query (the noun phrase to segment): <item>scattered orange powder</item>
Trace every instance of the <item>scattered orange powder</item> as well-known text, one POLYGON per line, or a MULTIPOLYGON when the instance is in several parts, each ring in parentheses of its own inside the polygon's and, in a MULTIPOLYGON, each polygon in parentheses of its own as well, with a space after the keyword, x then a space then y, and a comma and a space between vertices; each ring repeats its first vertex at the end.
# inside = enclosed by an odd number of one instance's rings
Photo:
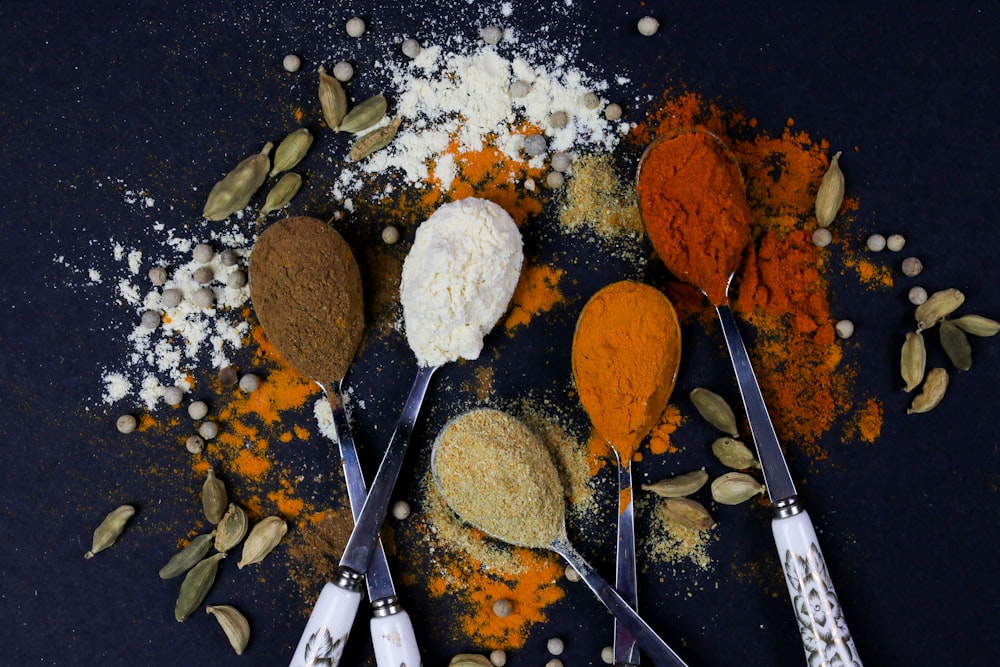
POLYGON ((860 438, 863 442, 872 443, 880 436, 883 420, 883 404, 875 398, 869 398, 865 404, 855 416, 855 418, 845 431, 842 441, 847 443, 860 438))
POLYGON ((277 508, 279 514, 286 517, 300 517, 307 504, 302 499, 295 497, 295 492, 289 480, 283 478, 280 482, 281 490, 268 493, 268 499, 274 503, 277 508))
POLYGON ((662 416, 659 424, 652 430, 648 443, 650 452, 657 455, 669 453, 675 453, 680 450, 671 441, 671 435, 680 427, 684 420, 683 416, 678 408, 672 404, 668 404, 662 416))
POLYGON ((557 304, 563 302, 563 296, 558 286, 565 270, 542 264, 524 266, 512 299, 512 308, 505 325, 508 332, 519 326, 529 324, 534 315, 551 310, 557 304))
POLYGON ((844 264, 855 271, 860 280, 865 284, 873 288, 877 288, 881 287, 886 288, 892 287, 894 283, 892 270, 888 267, 884 266, 880 266, 868 259, 851 254, 846 254, 844 260, 844 264))

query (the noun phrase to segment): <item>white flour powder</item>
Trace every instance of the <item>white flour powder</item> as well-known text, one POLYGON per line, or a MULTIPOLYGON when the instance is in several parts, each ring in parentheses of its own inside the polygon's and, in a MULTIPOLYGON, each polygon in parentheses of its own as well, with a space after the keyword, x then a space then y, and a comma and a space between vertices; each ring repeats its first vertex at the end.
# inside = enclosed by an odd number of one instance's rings
POLYGON ((518 281, 523 260, 521 235, 515 223, 501 206, 483 199, 467 198, 443 205, 417 228, 413 245, 404 262, 400 290, 407 340, 421 366, 434 366, 461 358, 477 359, 482 349, 484 338, 505 311, 518 281))

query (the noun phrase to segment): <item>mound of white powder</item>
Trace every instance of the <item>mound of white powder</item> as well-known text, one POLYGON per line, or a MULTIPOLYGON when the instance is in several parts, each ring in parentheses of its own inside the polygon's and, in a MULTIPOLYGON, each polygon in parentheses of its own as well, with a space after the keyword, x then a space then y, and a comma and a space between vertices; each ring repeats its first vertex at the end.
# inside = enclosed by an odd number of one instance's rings
POLYGON ((500 205, 478 198, 467 198, 443 205, 418 227, 413 245, 403 264, 400 291, 407 340, 421 366, 435 366, 461 358, 477 359, 482 349, 483 340, 506 310, 519 278, 523 259, 521 234, 510 216, 500 205))

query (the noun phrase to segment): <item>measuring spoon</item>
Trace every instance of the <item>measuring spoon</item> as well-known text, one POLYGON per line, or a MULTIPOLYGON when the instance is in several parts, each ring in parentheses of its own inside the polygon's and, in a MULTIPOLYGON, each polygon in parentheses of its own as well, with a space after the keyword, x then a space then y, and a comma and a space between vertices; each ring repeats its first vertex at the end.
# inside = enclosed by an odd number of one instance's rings
MULTIPOLYGON (((250 260, 251 295, 256 313, 269 339, 283 357, 301 374, 314 379, 323 390, 330 404, 352 512, 356 518, 367 495, 367 491, 342 396, 343 380, 360 342, 364 327, 363 300, 360 271, 348 245, 333 228, 319 220, 307 217, 292 217, 276 223, 264 231, 256 241, 250 260)), ((373 611, 371 634, 378 667, 397 667, 401 664, 420 665, 420 656, 410 616, 399 604, 383 549, 377 543, 366 580, 373 611)), ((319 657, 324 643, 322 633, 311 634, 313 655, 319 657)), ((318 602, 313 614, 321 618, 325 613, 325 607, 318 602)))
MULTIPOLYGON (((615 586, 619 594, 634 608, 638 608, 633 497, 631 463, 638 446, 659 420, 674 388, 680 361, 680 328, 674 308, 667 297, 653 287, 633 281, 620 281, 602 288, 585 305, 577 321, 572 350, 572 368, 578 395, 597 433, 610 444, 618 465, 619 499, 615 586), (613 307, 628 314, 626 318, 610 318, 607 312, 613 307), (632 395, 642 403, 631 407, 621 399, 625 395, 632 395), (604 372, 587 371, 602 367, 604 372)), ((640 660, 636 642, 624 624, 615 619, 614 644, 614 665, 638 665, 640 660)))
POLYGON ((564 496, 558 471, 543 443, 522 423, 506 413, 490 409, 477 409, 456 417, 447 423, 434 441, 431 457, 432 474, 436 485, 449 507, 464 521, 495 538, 516 546, 551 550, 559 554, 579 573, 586 584, 629 633, 655 665, 681 667, 687 665, 612 587, 604 581, 573 547, 566 534, 564 496))
POLYGON ((716 310, 731 358, 773 509, 772 530, 809 665, 840 664, 862 666, 816 536, 815 529, 796 492, 741 335, 729 304, 729 288, 744 249, 750 242, 750 214, 739 164, 724 142, 717 135, 700 128, 690 128, 663 135, 649 144, 640 160, 637 176, 640 212, 652 243, 670 272, 702 291, 716 310), (655 169, 656 160, 670 155, 671 169, 655 169), (684 214, 698 216, 697 224, 685 226, 684 214), (716 198, 708 211, 701 207, 706 196, 716 198), (729 213, 713 220, 705 217, 723 209, 729 213), (695 235, 694 229, 706 230, 707 234, 695 235))

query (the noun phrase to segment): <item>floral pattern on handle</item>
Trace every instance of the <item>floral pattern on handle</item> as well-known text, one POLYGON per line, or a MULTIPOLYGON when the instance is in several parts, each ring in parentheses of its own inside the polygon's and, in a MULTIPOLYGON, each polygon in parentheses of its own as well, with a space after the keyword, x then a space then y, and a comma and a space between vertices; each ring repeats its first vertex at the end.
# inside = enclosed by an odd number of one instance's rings
POLYGON ((337 667, 340 661, 348 635, 334 640, 326 626, 321 626, 309 639, 304 650, 304 667, 337 667))
POLYGON ((784 556, 784 568, 809 667, 862 667, 821 552, 816 544, 811 543, 807 555, 801 556, 787 549, 784 556))

